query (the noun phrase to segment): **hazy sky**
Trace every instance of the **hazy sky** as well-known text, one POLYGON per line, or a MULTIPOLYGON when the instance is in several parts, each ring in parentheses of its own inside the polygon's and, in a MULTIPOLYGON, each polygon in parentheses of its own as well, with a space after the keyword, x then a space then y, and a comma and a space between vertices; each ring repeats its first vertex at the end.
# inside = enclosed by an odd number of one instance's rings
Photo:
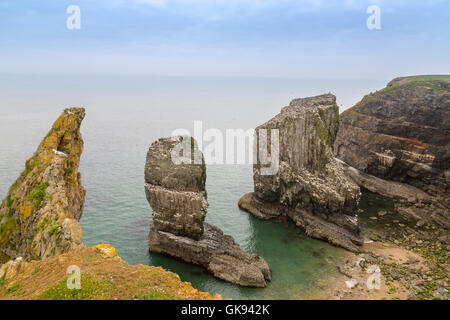
POLYGON ((121 74, 239 76, 265 76, 276 77, 390 79, 399 75, 441 73, 450 73, 450 0, 387 0, 383 1, 349 0, 116 0, 10 0, 0 0, 0 73, 121 74), (66 26, 67 15, 66 10, 69 5, 78 5, 81 10, 81 30, 69 30, 66 26), (381 8, 381 30, 368 30, 366 9, 373 3, 381 8))

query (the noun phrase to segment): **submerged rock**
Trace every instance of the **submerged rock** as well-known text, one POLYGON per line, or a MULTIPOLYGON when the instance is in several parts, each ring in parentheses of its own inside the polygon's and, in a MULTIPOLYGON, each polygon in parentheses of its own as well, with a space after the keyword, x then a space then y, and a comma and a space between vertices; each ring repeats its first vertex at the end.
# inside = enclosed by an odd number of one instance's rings
MULTIPOLYGON (((363 173, 356 176, 356 171, 351 171, 356 177, 359 184, 375 192, 412 203, 423 202, 430 210, 422 218, 448 228, 449 226, 450 191, 449 187, 450 171, 450 76, 418 76, 393 79, 386 88, 366 96, 357 104, 343 113, 340 118, 340 127, 334 148, 336 157, 363 173), (399 191, 397 187, 387 189, 385 180, 405 184, 401 190, 412 190, 410 198, 407 192, 399 191), (408 185, 420 190, 408 188, 408 185), (376 177, 384 180, 377 180, 372 177, 376 177)), ((413 211, 421 211, 420 206, 413 211)))
POLYGON ((261 130, 266 130, 268 136, 271 130, 277 129, 279 133, 279 149, 274 151, 279 151, 279 170, 274 174, 265 176, 262 170, 266 167, 260 163, 262 149, 258 151, 258 161, 254 168, 254 192, 243 196, 239 202, 241 208, 262 219, 268 219, 283 215, 288 216, 311 237, 325 240, 349 250, 355 251, 362 245, 356 212, 361 194, 358 186, 350 179, 345 176, 341 163, 333 158, 332 151, 333 144, 337 133, 339 120, 338 109, 335 96, 330 94, 315 97, 293 100, 288 107, 283 108, 279 114, 269 121, 257 128, 255 134, 255 143, 259 143, 261 130))
POLYGON ((193 138, 187 137, 173 137, 158 140, 149 148, 145 170, 145 187, 147 198, 153 210, 153 220, 150 228, 149 239, 149 247, 150 251, 169 255, 204 267, 216 277, 226 281, 244 286, 259 287, 266 287, 266 280, 271 280, 271 272, 266 262, 260 256, 244 252, 231 236, 226 235, 218 228, 204 222, 207 211, 207 195, 205 190, 206 170, 204 159, 193 138), (172 155, 179 155, 178 147, 187 142, 187 149, 191 155, 184 158, 184 163, 175 164, 172 155))
POLYGON ((85 114, 85 110, 81 108, 71 108, 65 110, 56 121, 34 154, 26 163, 26 167, 22 174, 10 188, 6 198, 0 206, 0 249, 3 255, 12 259, 22 257, 26 260, 43 259, 53 255, 65 252, 81 243, 82 234, 79 219, 81 218, 85 195, 78 169, 83 148, 83 142, 80 131, 80 126, 85 114))

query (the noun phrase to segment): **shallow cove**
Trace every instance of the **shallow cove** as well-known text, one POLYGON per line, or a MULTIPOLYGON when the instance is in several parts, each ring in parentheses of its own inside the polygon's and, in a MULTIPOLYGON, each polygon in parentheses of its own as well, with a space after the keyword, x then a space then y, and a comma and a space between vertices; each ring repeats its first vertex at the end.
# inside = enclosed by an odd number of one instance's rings
MULTIPOLYGON (((271 267, 273 279, 265 289, 245 288, 226 283, 213 277, 202 268, 165 256, 148 252, 147 238, 151 216, 151 209, 146 201, 141 188, 137 188, 136 193, 128 195, 134 199, 119 196, 120 190, 109 190, 114 196, 117 205, 108 204, 108 210, 97 208, 88 203, 82 220, 83 224, 84 241, 88 246, 107 241, 117 248, 120 256, 130 263, 135 264, 139 263, 160 266, 179 274, 182 280, 191 282, 198 290, 219 293, 226 297, 237 299, 304 299, 319 296, 327 287, 328 283, 338 276, 337 267, 341 261, 343 250, 332 246, 324 242, 309 238, 287 218, 276 221, 265 221, 257 220, 247 213, 238 209, 237 202, 241 195, 252 189, 251 167, 243 166, 209 166, 207 183, 208 197, 210 205, 207 217, 208 222, 218 226, 226 233, 232 235, 245 250, 263 256, 271 267)), ((105 204, 100 201, 99 206, 105 204)))

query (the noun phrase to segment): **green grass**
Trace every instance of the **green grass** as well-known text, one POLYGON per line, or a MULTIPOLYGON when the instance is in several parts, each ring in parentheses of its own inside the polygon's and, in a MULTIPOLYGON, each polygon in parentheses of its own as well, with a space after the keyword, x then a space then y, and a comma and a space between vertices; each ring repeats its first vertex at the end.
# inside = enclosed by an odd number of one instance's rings
POLYGON ((450 75, 423 75, 421 76, 415 76, 399 78, 395 79, 391 82, 392 86, 387 88, 380 91, 381 93, 395 91, 397 87, 403 86, 412 87, 421 86, 430 88, 440 92, 446 91, 438 85, 437 82, 450 82, 450 75))
POLYGON ((50 235, 54 235, 59 233, 59 228, 63 227, 61 223, 57 223, 51 227, 50 228, 48 231, 49 236, 50 235))
POLYGON ((48 182, 41 182, 31 193, 28 197, 28 201, 33 202, 35 209, 39 209, 41 208, 41 204, 44 199, 46 195, 46 190, 49 185, 48 182))
POLYGON ((419 76, 414 76, 402 78, 405 80, 408 81, 441 81, 450 82, 450 75, 421 75, 419 76))
POLYGON ((182 300, 181 298, 175 295, 163 293, 155 289, 152 289, 147 292, 148 293, 141 295, 142 296, 138 297, 138 300, 182 300))
MULTIPOLYGON (((11 216, 8 216, 6 221, 2 224, 0 224, 0 234, 4 233, 9 236, 9 232, 15 230, 16 226, 17 226, 17 222, 15 218, 11 216)), ((0 243, 2 239, 1 239, 2 237, 0 235, 0 243)))
POLYGON ((17 183, 14 183, 9 189, 8 193, 11 194, 16 190, 20 187, 19 186, 17 183))
POLYGON ((16 291, 20 288, 20 284, 16 284, 10 287, 5 291, 5 295, 8 295, 16 291))
POLYGON ((47 226, 50 224, 51 224, 52 221, 47 219, 45 219, 39 223, 39 230, 43 230, 47 226))
POLYGON ((7 197, 7 207, 10 208, 11 208, 12 204, 13 206, 14 198, 13 200, 9 194, 7 197))
POLYGON ((75 289, 71 290, 67 288, 67 282, 68 276, 59 282, 55 286, 51 287, 35 299, 37 300, 96 300, 102 298, 102 293, 105 292, 105 288, 108 284, 103 281, 96 280, 93 276, 84 273, 81 277, 81 289, 75 289))
POLYGON ((25 164, 25 175, 28 175, 36 166, 40 164, 40 160, 29 159, 25 164))

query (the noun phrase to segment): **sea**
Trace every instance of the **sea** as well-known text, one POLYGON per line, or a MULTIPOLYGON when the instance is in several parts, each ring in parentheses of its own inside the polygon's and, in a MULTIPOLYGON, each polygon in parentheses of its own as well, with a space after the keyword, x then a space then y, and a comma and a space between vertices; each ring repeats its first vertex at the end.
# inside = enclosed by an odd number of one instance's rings
POLYGON ((0 78, 0 197, 4 198, 10 186, 24 169, 25 162, 33 153, 56 119, 66 107, 86 107, 86 116, 81 129, 85 145, 80 168, 83 184, 87 192, 82 222, 84 244, 90 246, 101 243, 108 243, 115 247, 122 258, 130 264, 142 264, 162 267, 174 272, 200 290, 234 299, 319 299, 338 277, 337 266, 342 262, 344 251, 321 241, 309 238, 289 220, 261 221, 240 210, 237 204, 241 196, 253 190, 252 164, 207 164, 207 187, 209 207, 206 221, 217 226, 236 240, 244 250, 261 255, 271 267, 273 279, 266 288, 245 288, 216 279, 202 268, 165 256, 148 252, 148 236, 152 213, 144 192, 144 165, 149 145, 159 138, 171 136, 178 128, 194 133, 194 122, 201 122, 203 130, 217 129, 224 133, 228 129, 252 129, 270 119, 293 99, 331 92, 337 96, 337 102, 342 111, 358 102, 364 95, 384 87, 388 79, 369 80, 365 79, 332 79, 221 77, 169 77, 138 75, 98 75, 92 76, 45 74, 13 75, 3 73, 0 78))

